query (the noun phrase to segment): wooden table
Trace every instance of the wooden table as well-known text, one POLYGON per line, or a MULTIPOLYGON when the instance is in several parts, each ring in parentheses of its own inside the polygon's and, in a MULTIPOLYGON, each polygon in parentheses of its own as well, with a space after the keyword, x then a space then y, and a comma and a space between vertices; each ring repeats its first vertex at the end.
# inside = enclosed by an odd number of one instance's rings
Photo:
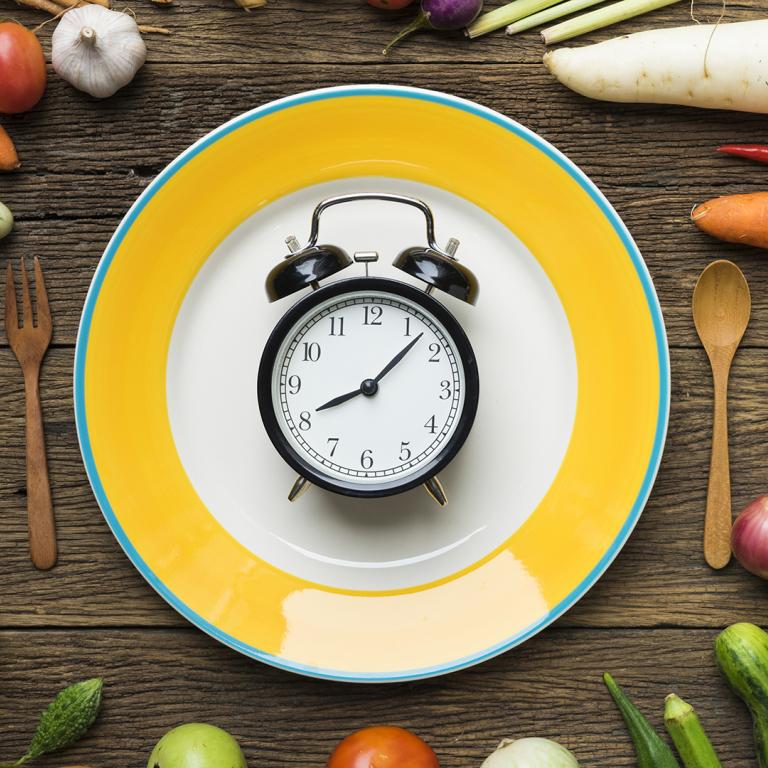
MULTIPOLYGON (((687 220, 693 203, 718 194, 765 188, 768 169, 714 155, 718 142, 768 140, 765 117, 673 108, 611 105, 586 101, 557 85, 540 64, 542 46, 534 33, 511 40, 499 34, 474 42, 420 36, 383 61, 379 49, 401 21, 382 17, 358 0, 271 0, 268 7, 247 15, 227 0, 181 0, 164 9, 141 0, 132 5, 142 23, 168 26, 173 36, 149 38, 150 61, 130 87, 103 103, 75 91, 51 72, 47 95, 34 113, 5 120, 25 164, 19 173, 0 177, 0 196, 17 215, 16 232, 0 244, 2 259, 38 255, 44 260, 56 328, 41 380, 60 547, 60 564, 50 573, 36 573, 27 556, 22 379, 8 347, 0 354, 0 761, 22 754, 39 711, 60 686, 98 674, 107 680, 103 713, 89 736, 63 757, 40 760, 39 765, 141 766, 163 731, 180 722, 200 719, 224 726, 238 737, 252 766, 319 766, 340 736, 369 723, 394 723, 413 728, 433 743, 446 768, 477 765, 502 736, 542 735, 560 739, 587 765, 634 765, 631 746, 601 682, 601 671, 611 670, 658 726, 664 695, 673 689, 696 704, 727 767, 755 765, 747 714, 718 678, 711 649, 718 629, 739 619, 768 624, 767 587, 735 564, 716 574, 702 562, 701 541, 710 433, 711 385, 707 361, 697 342, 690 314, 691 290, 701 269, 714 257, 732 257, 745 270, 753 294, 753 319, 733 369, 731 431, 734 506, 768 490, 766 451, 768 416, 768 261, 758 251, 719 244, 698 233, 687 220), (106 241, 133 200, 162 167, 201 135, 247 109, 307 88, 362 82, 398 83, 439 89, 478 101, 519 120, 566 152, 600 186, 630 228, 649 266, 663 305, 671 348, 673 380, 670 436, 656 489, 635 533, 608 573, 576 608, 525 646, 468 671, 420 683, 368 687, 309 681, 245 659, 195 630, 161 600, 132 567, 109 531, 90 492, 77 445, 72 404, 73 347, 85 293, 106 241)), ((689 5, 682 3, 653 16, 660 24, 687 23, 689 5)), ((0 11, 34 26, 43 16, 0 0, 0 11)), ((759 16, 755 0, 731 9, 729 19, 759 16)), ((650 25, 648 18, 615 29, 624 32, 650 25)), ((713 1, 698 13, 715 17, 719 6, 713 1)), ((48 53, 51 24, 41 36, 48 53)))

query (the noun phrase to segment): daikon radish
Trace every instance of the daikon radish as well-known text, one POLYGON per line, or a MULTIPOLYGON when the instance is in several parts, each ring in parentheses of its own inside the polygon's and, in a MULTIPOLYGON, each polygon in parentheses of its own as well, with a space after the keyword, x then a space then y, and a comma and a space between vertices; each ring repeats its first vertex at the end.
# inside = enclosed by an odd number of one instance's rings
POLYGON ((768 38, 768 19, 715 25, 698 25, 641 32, 578 48, 562 48, 545 54, 544 62, 552 74, 562 83, 582 95, 608 101, 676 104, 706 108, 768 113, 768 57, 766 46, 768 38))

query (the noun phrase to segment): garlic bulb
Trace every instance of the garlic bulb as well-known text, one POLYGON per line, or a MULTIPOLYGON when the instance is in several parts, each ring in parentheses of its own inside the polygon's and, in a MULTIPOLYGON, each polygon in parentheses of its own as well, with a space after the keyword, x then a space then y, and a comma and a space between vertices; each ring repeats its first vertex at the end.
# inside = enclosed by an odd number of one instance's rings
POLYGON ((110 10, 98 4, 88 4, 69 11, 63 15, 52 37, 52 63, 56 72, 73 86, 98 98, 109 97, 132 80, 135 74, 145 61, 147 53, 145 44, 134 19, 128 14, 110 10))

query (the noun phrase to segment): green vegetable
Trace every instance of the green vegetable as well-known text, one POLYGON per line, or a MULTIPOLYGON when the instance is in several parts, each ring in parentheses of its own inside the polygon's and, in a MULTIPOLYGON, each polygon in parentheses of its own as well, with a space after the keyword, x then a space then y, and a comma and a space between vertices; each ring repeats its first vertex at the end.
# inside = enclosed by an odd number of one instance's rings
POLYGON ((524 18, 557 4, 561 0, 514 0, 509 3, 479 16, 464 32, 469 38, 476 38, 524 18))
POLYGON ((11 211, 0 201, 0 240, 12 232, 13 224, 13 217, 11 211))
POLYGON ((4 764, 1 768, 9 768, 23 765, 27 761, 65 748, 71 745, 84 735, 96 719, 100 708, 103 681, 99 678, 94 678, 70 686, 61 691, 42 714, 37 729, 25 754, 15 762, 4 764))
POLYGON ((605 673, 602 677, 624 720, 634 745, 637 758, 638 768, 680 768, 669 746, 662 740, 645 718, 635 706, 627 697, 609 674, 605 673))
POLYGON ((166 733, 155 746, 148 760, 147 768, 247 768, 244 756, 236 740, 227 732, 215 726, 202 723, 189 723, 177 727, 166 733))
POLYGON ((760 768, 768 768, 768 634, 755 625, 747 623, 738 623, 727 628, 717 637, 715 645, 715 655, 719 668, 733 690, 747 704, 753 719, 753 727, 758 761, 760 768))
POLYGON ((665 701, 664 719, 668 731, 686 768, 723 768, 692 706, 674 694, 669 694, 665 701))
POLYGON ((612 4, 567 20, 556 25, 543 30, 541 34, 545 44, 550 45, 603 28, 666 6, 680 0, 619 0, 612 4))

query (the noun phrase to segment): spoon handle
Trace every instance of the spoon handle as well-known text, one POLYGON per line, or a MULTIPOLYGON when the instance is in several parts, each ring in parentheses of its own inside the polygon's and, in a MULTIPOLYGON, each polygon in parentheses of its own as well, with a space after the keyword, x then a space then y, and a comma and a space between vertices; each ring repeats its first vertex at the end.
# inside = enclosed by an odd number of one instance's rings
POLYGON ((718 569, 725 567, 729 562, 731 554, 731 546, 730 542, 732 522, 728 439, 728 365, 713 365, 714 385, 714 422, 709 480, 704 533, 704 553, 706 562, 713 568, 718 569))

